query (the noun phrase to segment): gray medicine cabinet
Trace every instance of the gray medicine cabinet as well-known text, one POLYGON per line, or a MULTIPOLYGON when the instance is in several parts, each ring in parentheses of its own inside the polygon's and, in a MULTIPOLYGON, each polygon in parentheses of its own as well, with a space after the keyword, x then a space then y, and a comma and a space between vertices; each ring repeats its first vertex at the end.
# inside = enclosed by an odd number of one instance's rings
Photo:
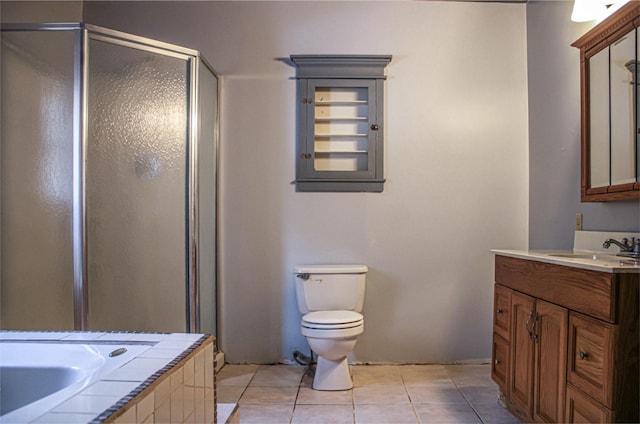
POLYGON ((383 173, 383 127, 384 110, 383 97, 384 69, 391 60, 391 55, 290 55, 291 60, 297 66, 297 118, 298 134, 296 164, 296 190, 300 192, 382 192, 385 179, 383 173))

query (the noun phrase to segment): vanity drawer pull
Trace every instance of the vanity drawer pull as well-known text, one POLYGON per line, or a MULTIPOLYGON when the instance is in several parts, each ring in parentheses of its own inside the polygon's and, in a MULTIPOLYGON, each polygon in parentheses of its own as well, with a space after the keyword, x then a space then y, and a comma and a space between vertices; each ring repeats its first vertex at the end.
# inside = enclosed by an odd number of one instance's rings
POLYGON ((498 314, 502 314, 503 313, 503 309, 499 308, 496 310, 497 315, 498 314))
POLYGON ((579 356, 581 360, 585 360, 589 358, 589 353, 587 352, 580 351, 579 354, 579 356))

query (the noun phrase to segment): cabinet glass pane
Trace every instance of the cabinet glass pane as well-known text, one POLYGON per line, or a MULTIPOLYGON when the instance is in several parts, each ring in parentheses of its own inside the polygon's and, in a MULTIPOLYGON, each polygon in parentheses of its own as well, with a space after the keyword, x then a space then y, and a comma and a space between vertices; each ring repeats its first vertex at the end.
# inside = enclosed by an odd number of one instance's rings
POLYGON ((314 99, 315 108, 314 137, 314 171, 367 171, 369 166, 368 152, 369 148, 368 143, 369 111, 368 87, 319 87, 315 88, 314 99))
POLYGON ((611 114, 611 184, 618 184, 635 182, 635 154, 634 105, 634 87, 632 74, 627 67, 628 62, 634 63, 636 50, 634 33, 632 32, 614 44, 610 48, 611 114))

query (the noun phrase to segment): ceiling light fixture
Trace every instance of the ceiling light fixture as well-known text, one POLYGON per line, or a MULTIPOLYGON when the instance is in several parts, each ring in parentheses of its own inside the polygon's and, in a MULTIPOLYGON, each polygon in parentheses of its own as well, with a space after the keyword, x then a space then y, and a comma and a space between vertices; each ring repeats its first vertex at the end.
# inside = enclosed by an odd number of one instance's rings
POLYGON ((618 9, 630 0, 575 0, 571 16, 571 20, 575 22, 602 21, 618 9))
POLYGON ((586 22, 595 20, 606 13, 607 8, 603 0, 575 0, 571 16, 571 20, 574 22, 586 22))

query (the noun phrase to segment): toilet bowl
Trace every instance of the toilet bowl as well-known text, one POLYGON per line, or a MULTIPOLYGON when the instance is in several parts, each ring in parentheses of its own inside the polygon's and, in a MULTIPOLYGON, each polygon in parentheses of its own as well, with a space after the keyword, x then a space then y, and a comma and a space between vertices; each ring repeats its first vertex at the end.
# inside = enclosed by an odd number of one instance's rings
POLYGON ((306 337, 310 347, 318 356, 315 374, 312 386, 314 390, 346 390, 351 389, 353 385, 349 370, 347 356, 355 347, 358 335, 362 334, 364 330, 363 316, 357 312, 351 311, 339 310, 335 311, 321 311, 311 312, 303 317, 301 324, 301 332, 306 337))
POLYGON ((317 355, 317 363, 312 387, 316 390, 347 390, 353 387, 347 357, 354 350, 358 336, 364 332, 364 320, 361 312, 363 308, 367 266, 363 265, 302 265, 295 268, 296 281, 295 285, 296 295, 299 310, 302 315, 301 332, 306 338, 312 351, 317 355))

